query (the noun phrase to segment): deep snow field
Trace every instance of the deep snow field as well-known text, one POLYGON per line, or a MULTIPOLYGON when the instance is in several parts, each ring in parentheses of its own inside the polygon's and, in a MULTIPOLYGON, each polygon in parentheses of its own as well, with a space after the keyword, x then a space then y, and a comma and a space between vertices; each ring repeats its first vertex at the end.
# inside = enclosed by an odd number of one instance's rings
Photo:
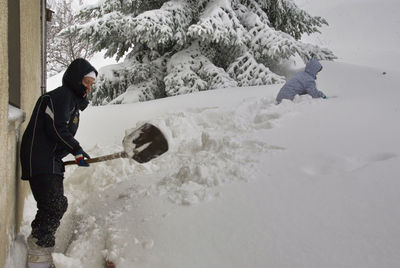
MULTIPOLYGON (((81 124, 76 138, 92 157, 121 151, 124 132, 148 121, 160 127, 169 140, 170 149, 166 154, 143 165, 124 159, 93 164, 88 168, 68 167, 65 176, 65 192, 69 200, 69 207, 57 234, 56 253, 53 255, 57 268, 77 267, 94 268, 103 267, 105 259, 113 261, 118 268, 166 268, 319 267, 399 267, 400 259, 400 123, 399 56, 400 21, 394 11, 400 9, 400 2, 392 0, 338 0, 332 1, 298 0, 300 6, 314 14, 324 16, 330 24, 322 33, 309 38, 332 49, 339 58, 336 62, 322 62, 324 69, 318 76, 317 85, 329 98, 325 100, 304 96, 275 105, 274 100, 281 85, 216 90, 141 103, 90 107, 81 114, 81 124)), ((30 232, 30 223, 35 213, 35 203, 31 195, 26 202, 23 227, 5 267, 22 268, 25 262, 23 241, 30 232)))

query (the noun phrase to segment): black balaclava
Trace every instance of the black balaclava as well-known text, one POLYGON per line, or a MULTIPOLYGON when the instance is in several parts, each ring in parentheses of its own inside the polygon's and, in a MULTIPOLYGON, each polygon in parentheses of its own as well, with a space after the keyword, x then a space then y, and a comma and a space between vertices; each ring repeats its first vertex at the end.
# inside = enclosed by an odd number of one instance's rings
POLYGON ((86 60, 81 58, 78 58, 71 63, 64 74, 62 81, 63 86, 65 86, 74 92, 74 93, 78 98, 85 99, 84 95, 86 94, 86 87, 82 84, 82 80, 85 75, 93 71, 94 71, 97 77, 98 73, 97 70, 86 60))

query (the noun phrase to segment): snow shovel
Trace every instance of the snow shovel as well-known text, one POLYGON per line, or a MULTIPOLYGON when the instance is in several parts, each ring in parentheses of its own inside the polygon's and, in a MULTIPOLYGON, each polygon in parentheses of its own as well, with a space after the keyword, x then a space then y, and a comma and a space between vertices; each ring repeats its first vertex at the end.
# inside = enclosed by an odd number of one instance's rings
MULTIPOLYGON (((140 163, 145 163, 165 153, 168 149, 168 143, 165 137, 161 131, 155 126, 146 122, 145 124, 136 129, 129 133, 124 137, 123 142, 124 151, 112 154, 84 160, 88 163, 93 163, 105 161, 114 159, 119 158, 131 158, 140 163)), ((76 161, 66 161, 63 165, 71 165, 76 164, 76 161)))

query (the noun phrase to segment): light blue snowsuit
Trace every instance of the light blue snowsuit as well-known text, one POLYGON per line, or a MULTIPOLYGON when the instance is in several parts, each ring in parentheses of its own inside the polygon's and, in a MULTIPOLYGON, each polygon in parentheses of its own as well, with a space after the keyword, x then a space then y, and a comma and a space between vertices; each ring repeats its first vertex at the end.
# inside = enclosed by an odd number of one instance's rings
POLYGON ((276 98, 277 103, 281 103, 282 99, 286 99, 293 100, 296 95, 303 95, 308 94, 315 98, 326 98, 325 94, 320 91, 316 88, 316 81, 315 83, 317 73, 322 70, 322 66, 317 59, 313 58, 306 64, 305 70, 298 72, 289 79, 281 89, 278 94, 276 98))

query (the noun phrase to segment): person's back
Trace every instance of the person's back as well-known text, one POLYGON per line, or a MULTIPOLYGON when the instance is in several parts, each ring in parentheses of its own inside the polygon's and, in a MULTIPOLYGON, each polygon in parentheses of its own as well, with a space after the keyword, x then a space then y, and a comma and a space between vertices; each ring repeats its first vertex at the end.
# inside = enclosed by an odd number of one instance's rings
POLYGON ((317 59, 313 58, 306 64, 305 70, 298 72, 289 79, 281 89, 278 94, 276 98, 277 103, 279 103, 284 99, 293 100, 296 95, 303 95, 308 94, 315 98, 326 98, 325 94, 320 91, 316 88, 316 81, 315 83, 317 73, 322 70, 322 66, 317 59))

